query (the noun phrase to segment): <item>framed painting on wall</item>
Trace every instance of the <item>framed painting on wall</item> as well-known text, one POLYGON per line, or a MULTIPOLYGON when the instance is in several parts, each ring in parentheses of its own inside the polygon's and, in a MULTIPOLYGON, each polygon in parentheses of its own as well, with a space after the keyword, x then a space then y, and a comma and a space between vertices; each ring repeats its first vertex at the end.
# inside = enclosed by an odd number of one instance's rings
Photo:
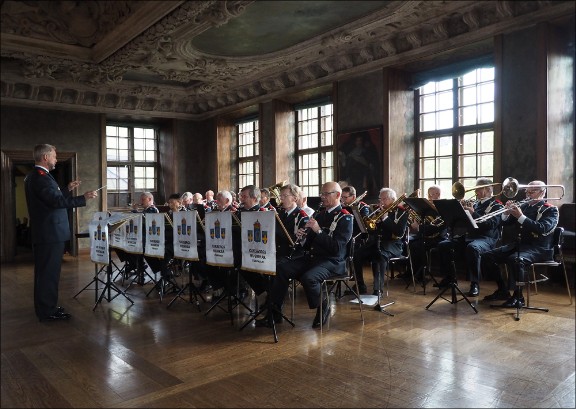
POLYGON ((383 153, 382 132, 382 127, 377 127, 368 129, 339 134, 337 137, 337 181, 344 182, 356 188, 357 197, 367 191, 366 199, 374 199, 378 197, 382 184, 382 157, 383 153))

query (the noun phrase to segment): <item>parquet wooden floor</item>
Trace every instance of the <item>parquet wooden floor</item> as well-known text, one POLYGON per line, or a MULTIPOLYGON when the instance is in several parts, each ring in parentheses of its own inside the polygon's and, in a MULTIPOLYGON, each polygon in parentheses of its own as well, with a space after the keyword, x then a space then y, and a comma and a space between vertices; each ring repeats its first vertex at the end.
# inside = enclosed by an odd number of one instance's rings
MULTIPOLYGON (((3 265, 1 275, 1 407, 6 408, 75 407, 133 408, 218 407, 462 407, 521 408, 528 407, 575 408, 575 306, 570 304, 562 282, 540 284, 538 294, 531 298, 532 305, 549 307, 549 312, 521 311, 520 321, 514 321, 515 309, 494 309, 480 299, 495 289, 494 283, 481 283, 481 297, 472 299, 478 310, 478 315, 463 301, 454 305, 441 299, 425 310, 437 291, 430 286, 424 296, 420 287, 416 294, 397 279, 391 280, 388 301, 396 302, 387 308, 393 317, 366 307, 362 324, 357 306, 346 299, 335 301, 329 328, 322 333, 310 327, 315 312, 308 309, 301 289, 297 291, 294 329, 286 323, 278 324, 279 343, 274 343, 271 329, 251 326, 238 330, 248 317, 245 308, 234 309, 232 326, 228 314, 217 308, 205 317, 209 303, 201 305, 202 313, 193 305, 181 300, 166 308, 173 295, 168 293, 161 303, 156 292, 146 296, 152 285, 134 286, 129 290, 134 306, 121 296, 111 301, 102 301, 93 312, 94 290, 89 289, 74 297, 93 277, 94 265, 86 254, 75 258, 65 255, 60 286, 60 302, 74 317, 68 322, 38 323, 33 310, 33 266, 29 260, 3 265)), ((467 292, 468 282, 460 282, 463 290, 467 292)), ((365 277, 371 276, 366 266, 365 277)))

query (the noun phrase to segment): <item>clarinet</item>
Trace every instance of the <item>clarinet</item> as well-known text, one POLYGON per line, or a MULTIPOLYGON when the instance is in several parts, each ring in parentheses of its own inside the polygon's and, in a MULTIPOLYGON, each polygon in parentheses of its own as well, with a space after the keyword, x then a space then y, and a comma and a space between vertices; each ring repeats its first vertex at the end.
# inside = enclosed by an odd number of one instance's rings
MULTIPOLYGON (((307 236, 312 230, 312 229, 308 227, 305 230, 301 237, 299 238, 295 241, 290 254, 287 258, 292 259, 295 254, 299 249, 303 247, 303 244, 302 244, 305 240, 307 236)), ((318 210, 314 212, 311 218, 309 219, 314 219, 316 215, 320 212, 322 204, 321 202, 318 210)))

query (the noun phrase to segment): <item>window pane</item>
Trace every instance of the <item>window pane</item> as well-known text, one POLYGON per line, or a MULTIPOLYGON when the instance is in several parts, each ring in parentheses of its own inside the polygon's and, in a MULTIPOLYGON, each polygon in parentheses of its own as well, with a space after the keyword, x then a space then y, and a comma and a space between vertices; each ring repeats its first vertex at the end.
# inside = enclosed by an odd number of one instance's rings
POLYGON ((437 177, 442 177, 446 178, 447 177, 449 178, 452 174, 452 159, 451 157, 449 158, 438 158, 437 177))
POLYGON ((476 134, 465 134, 462 138, 462 144, 460 144, 461 152, 462 153, 466 154, 474 152, 476 152, 477 148, 476 147, 476 134))
POLYGON ((450 109, 450 111, 441 111, 437 113, 437 115, 438 125, 436 129, 443 129, 452 128, 453 126, 453 113, 450 109))
POLYGON ((443 110, 450 109, 453 107, 453 96, 452 92, 444 92, 437 95, 438 101, 438 105, 437 109, 439 110, 443 110))
POLYGON ((437 138, 438 144, 437 155, 451 155, 452 153, 452 137, 450 136, 447 136, 443 137, 437 138))
POLYGON ((468 155, 466 156, 462 156, 461 159, 461 176, 466 177, 477 175, 476 158, 476 156, 468 155))

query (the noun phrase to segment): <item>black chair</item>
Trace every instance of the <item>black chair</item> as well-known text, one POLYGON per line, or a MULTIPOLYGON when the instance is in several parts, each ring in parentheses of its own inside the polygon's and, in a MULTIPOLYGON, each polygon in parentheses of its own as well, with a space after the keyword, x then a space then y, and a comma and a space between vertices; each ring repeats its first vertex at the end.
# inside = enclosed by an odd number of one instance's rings
POLYGON ((400 265, 404 266, 406 272, 410 271, 412 281, 407 281, 406 289, 412 284, 414 288, 414 292, 416 293, 416 286, 410 251, 409 242, 410 240, 409 227, 407 227, 403 236, 402 241, 403 251, 401 256, 391 258, 388 263, 390 272, 390 278, 394 278, 394 272, 400 265))
POLYGON ((537 283, 541 281, 536 279, 536 267, 562 267, 567 287, 568 296, 571 304, 573 303, 566 269, 562 249, 564 228, 558 226, 554 229, 553 236, 553 246, 554 254, 552 260, 540 262, 531 263, 532 279, 527 282, 529 284, 527 290, 527 305, 529 305, 530 298, 530 284, 534 284, 535 288, 535 295, 538 292, 537 283))
POLYGON ((322 281, 320 291, 320 330, 323 331, 323 326, 322 319, 323 315, 322 306, 322 302, 326 297, 330 303, 330 294, 333 293, 339 284, 343 284, 356 299, 358 301, 362 323, 364 322, 362 302, 359 294, 356 290, 356 282, 357 282, 353 259, 354 256, 355 236, 349 242, 347 246, 346 267, 346 274, 343 276, 333 276, 322 281))

